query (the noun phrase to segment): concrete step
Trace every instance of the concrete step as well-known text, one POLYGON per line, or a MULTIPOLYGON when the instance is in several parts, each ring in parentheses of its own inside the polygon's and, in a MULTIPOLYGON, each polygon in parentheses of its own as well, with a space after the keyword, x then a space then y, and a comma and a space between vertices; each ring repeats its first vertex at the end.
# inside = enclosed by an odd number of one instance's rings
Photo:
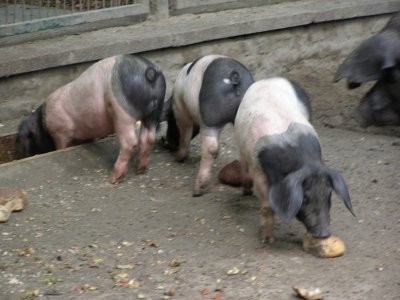
POLYGON ((63 36, 45 40, 38 40, 20 44, 15 44, 18 38, 3 38, 0 43, 4 47, 0 47, 0 78, 23 73, 96 60, 118 54, 136 53, 171 47, 179 47, 209 41, 281 29, 330 21, 336 21, 354 18, 391 13, 400 10, 400 0, 374 0, 354 1, 340 0, 332 1, 306 0, 252 8, 248 8, 196 15, 189 15, 175 16, 160 20, 149 19, 141 23, 123 27, 115 27, 74 35, 63 36))

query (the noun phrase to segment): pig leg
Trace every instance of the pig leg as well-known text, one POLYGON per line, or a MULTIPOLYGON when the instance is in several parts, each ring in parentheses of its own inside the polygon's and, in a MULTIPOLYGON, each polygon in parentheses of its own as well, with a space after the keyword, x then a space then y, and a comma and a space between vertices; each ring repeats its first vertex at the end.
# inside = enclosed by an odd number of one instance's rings
POLYGON ((64 113, 62 116, 56 115, 57 118, 53 117, 54 116, 49 117, 46 121, 46 125, 48 129, 48 131, 54 142, 56 149, 63 149, 68 147, 72 145, 74 128, 73 121, 67 116, 64 113))
POLYGON ((193 125, 192 121, 186 118, 178 118, 177 116, 176 120, 180 135, 179 146, 178 150, 176 154, 176 159, 178 162, 182 162, 188 157, 189 153, 189 148, 192 135, 193 131, 193 125))
POLYGON ((207 182, 211 179, 212 175, 212 168, 214 160, 218 153, 218 141, 219 135, 221 130, 213 128, 203 128, 200 130, 201 136, 201 148, 202 150, 200 166, 195 185, 194 189, 193 196, 201 196, 206 192, 207 188, 207 182))
POLYGON ((254 178, 255 190, 259 199, 260 203, 260 232, 261 240, 263 244, 272 243, 274 240, 273 236, 274 214, 273 210, 269 207, 268 200, 268 183, 265 177, 258 173, 254 178))
POLYGON ((240 153, 240 168, 242 181, 243 191, 243 195, 251 195, 252 193, 253 182, 249 173, 249 167, 247 161, 246 161, 244 156, 243 153, 240 153))
POLYGON ((156 138, 156 134, 155 129, 149 129, 142 124, 140 131, 139 140, 139 152, 137 160, 136 173, 137 174, 141 174, 145 172, 149 164, 150 160, 150 153, 153 147, 156 138))
POLYGON ((120 143, 120 151, 117 160, 114 165, 113 171, 108 181, 113 184, 121 181, 126 174, 131 157, 135 147, 138 143, 134 128, 135 120, 131 120, 130 122, 120 123, 115 124, 115 131, 120 143))
POLYGON ((67 136, 68 135, 62 134, 58 134, 53 137, 54 141, 54 142, 56 149, 63 149, 69 147, 72 143, 72 139, 67 136))

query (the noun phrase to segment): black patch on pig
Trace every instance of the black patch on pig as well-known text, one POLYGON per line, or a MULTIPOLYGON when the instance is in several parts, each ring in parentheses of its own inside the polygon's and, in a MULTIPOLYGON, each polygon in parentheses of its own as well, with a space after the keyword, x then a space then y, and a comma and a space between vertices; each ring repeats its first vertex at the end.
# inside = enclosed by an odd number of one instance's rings
POLYGON ((311 104, 309 97, 304 89, 298 84, 294 81, 290 80, 289 81, 294 89, 297 97, 304 106, 305 107, 308 114, 308 118, 306 119, 310 120, 312 111, 311 104))
POLYGON ((247 89, 255 81, 248 69, 239 62, 231 58, 218 58, 211 62, 204 73, 202 84, 199 95, 199 103, 201 118, 208 127, 221 127, 228 123, 234 123, 234 122, 239 105, 247 89))
POLYGON ((285 133, 262 137, 257 143, 258 156, 261 166, 265 173, 270 184, 273 184, 280 181, 290 173, 299 169, 306 164, 314 164, 318 162, 322 162, 322 157, 320 144, 317 137, 308 126, 300 124, 295 124, 293 122, 285 133))
POLYGON ((350 197, 345 183, 342 177, 337 171, 329 169, 323 163, 319 140, 311 128, 305 125, 292 123, 285 133, 262 137, 256 145, 260 166, 268 180, 268 201, 273 210, 285 220, 288 221, 296 216, 313 236, 322 238, 330 235, 329 229, 331 200, 332 189, 339 195, 348 209, 353 213, 350 197))
POLYGON ((29 116, 22 121, 19 126, 18 131, 16 138, 16 159, 20 159, 38 154, 46 153, 55 150, 55 146, 54 142, 52 138, 45 127, 45 106, 46 105, 42 104, 29 116))
POLYGON ((133 117, 138 120, 142 120, 143 125, 149 128, 157 125, 160 120, 163 108, 166 86, 165 78, 161 70, 151 62, 143 57, 134 55, 123 55, 117 57, 113 70, 112 79, 112 84, 113 92, 121 106, 133 117))
POLYGON ((400 125, 400 91, 399 87, 400 83, 400 12, 394 14, 383 29, 378 33, 365 41, 351 53, 339 67, 333 81, 337 81, 344 77, 347 78, 348 89, 357 88, 364 82, 378 80, 362 99, 359 105, 353 115, 362 127, 366 127, 372 125, 382 126, 389 125, 400 125))
POLYGON ((197 59, 191 63, 191 64, 187 70, 187 74, 188 76, 190 72, 194 66, 199 60, 201 58, 199 58, 197 59))

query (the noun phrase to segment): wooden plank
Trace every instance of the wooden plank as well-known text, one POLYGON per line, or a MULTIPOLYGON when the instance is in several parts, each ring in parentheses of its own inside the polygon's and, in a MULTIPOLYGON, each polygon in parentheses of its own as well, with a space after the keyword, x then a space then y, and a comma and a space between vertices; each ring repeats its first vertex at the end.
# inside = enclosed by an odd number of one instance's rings
POLYGON ((299 0, 170 0, 171 14, 176 15, 187 13, 198 13, 213 12, 231 9, 237 9, 241 8, 261 6, 274 4, 286 2, 293 2, 299 0))
POLYGON ((0 38, 3 37, 28 33, 52 29, 62 28, 67 26, 78 25, 97 22, 109 19, 114 19, 132 17, 146 16, 150 13, 149 0, 143 0, 142 3, 91 11, 75 13, 67 15, 52 17, 42 19, 16 23, 12 24, 0 25, 0 38))

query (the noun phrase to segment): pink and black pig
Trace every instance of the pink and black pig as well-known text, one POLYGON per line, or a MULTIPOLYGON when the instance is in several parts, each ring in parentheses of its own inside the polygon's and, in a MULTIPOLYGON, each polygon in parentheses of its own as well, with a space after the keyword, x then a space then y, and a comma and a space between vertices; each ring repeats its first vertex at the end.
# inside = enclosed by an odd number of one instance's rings
POLYGON ((172 148, 177 148, 176 161, 183 161, 188 157, 191 140, 199 130, 201 138, 201 161, 192 196, 200 196, 206 192, 208 183, 212 175, 212 167, 214 159, 218 153, 219 146, 218 142, 220 133, 226 124, 234 122, 237 110, 244 94, 249 86, 254 82, 252 75, 244 65, 232 58, 219 55, 208 55, 186 65, 179 73, 174 86, 172 98, 169 103, 172 107, 168 117, 168 127, 166 137, 167 144, 172 148))
POLYGON ((136 174, 144 173, 149 164, 149 155, 155 140, 156 129, 162 112, 166 88, 165 78, 161 70, 150 61, 140 56, 132 55, 120 55, 101 60, 90 67, 77 78, 53 92, 41 106, 20 124, 16 140, 17 156, 21 158, 64 148, 97 138, 101 138, 113 133, 117 135, 120 146, 119 154, 108 182, 115 183, 121 181, 127 172, 129 162, 135 147, 139 144, 139 152, 137 160, 136 174), (141 124, 139 138, 135 132, 135 123, 140 120, 141 124))
POLYGON ((248 194, 251 190, 254 183, 255 194, 259 197, 261 211, 260 216, 261 225, 260 230, 262 241, 267 244, 273 241, 273 221, 275 213, 285 221, 289 221, 295 217, 304 224, 306 230, 316 237, 324 238, 330 236, 329 224, 330 220, 331 194, 334 190, 343 201, 346 207, 353 213, 352 205, 347 186, 342 176, 339 172, 329 168, 323 162, 320 143, 316 131, 310 123, 310 101, 305 91, 295 83, 284 78, 277 77, 258 81, 249 87, 239 107, 235 121, 235 136, 239 147, 243 184, 243 193, 248 194))
POLYGON ((377 34, 365 41, 349 55, 339 67, 334 78, 335 83, 343 78, 347 78, 347 84, 350 89, 358 87, 364 82, 373 81, 377 81, 362 99, 358 107, 355 109, 354 116, 361 126, 366 127, 372 125, 380 126, 389 125, 400 125, 400 13, 396 13, 391 18, 384 28, 377 34))

